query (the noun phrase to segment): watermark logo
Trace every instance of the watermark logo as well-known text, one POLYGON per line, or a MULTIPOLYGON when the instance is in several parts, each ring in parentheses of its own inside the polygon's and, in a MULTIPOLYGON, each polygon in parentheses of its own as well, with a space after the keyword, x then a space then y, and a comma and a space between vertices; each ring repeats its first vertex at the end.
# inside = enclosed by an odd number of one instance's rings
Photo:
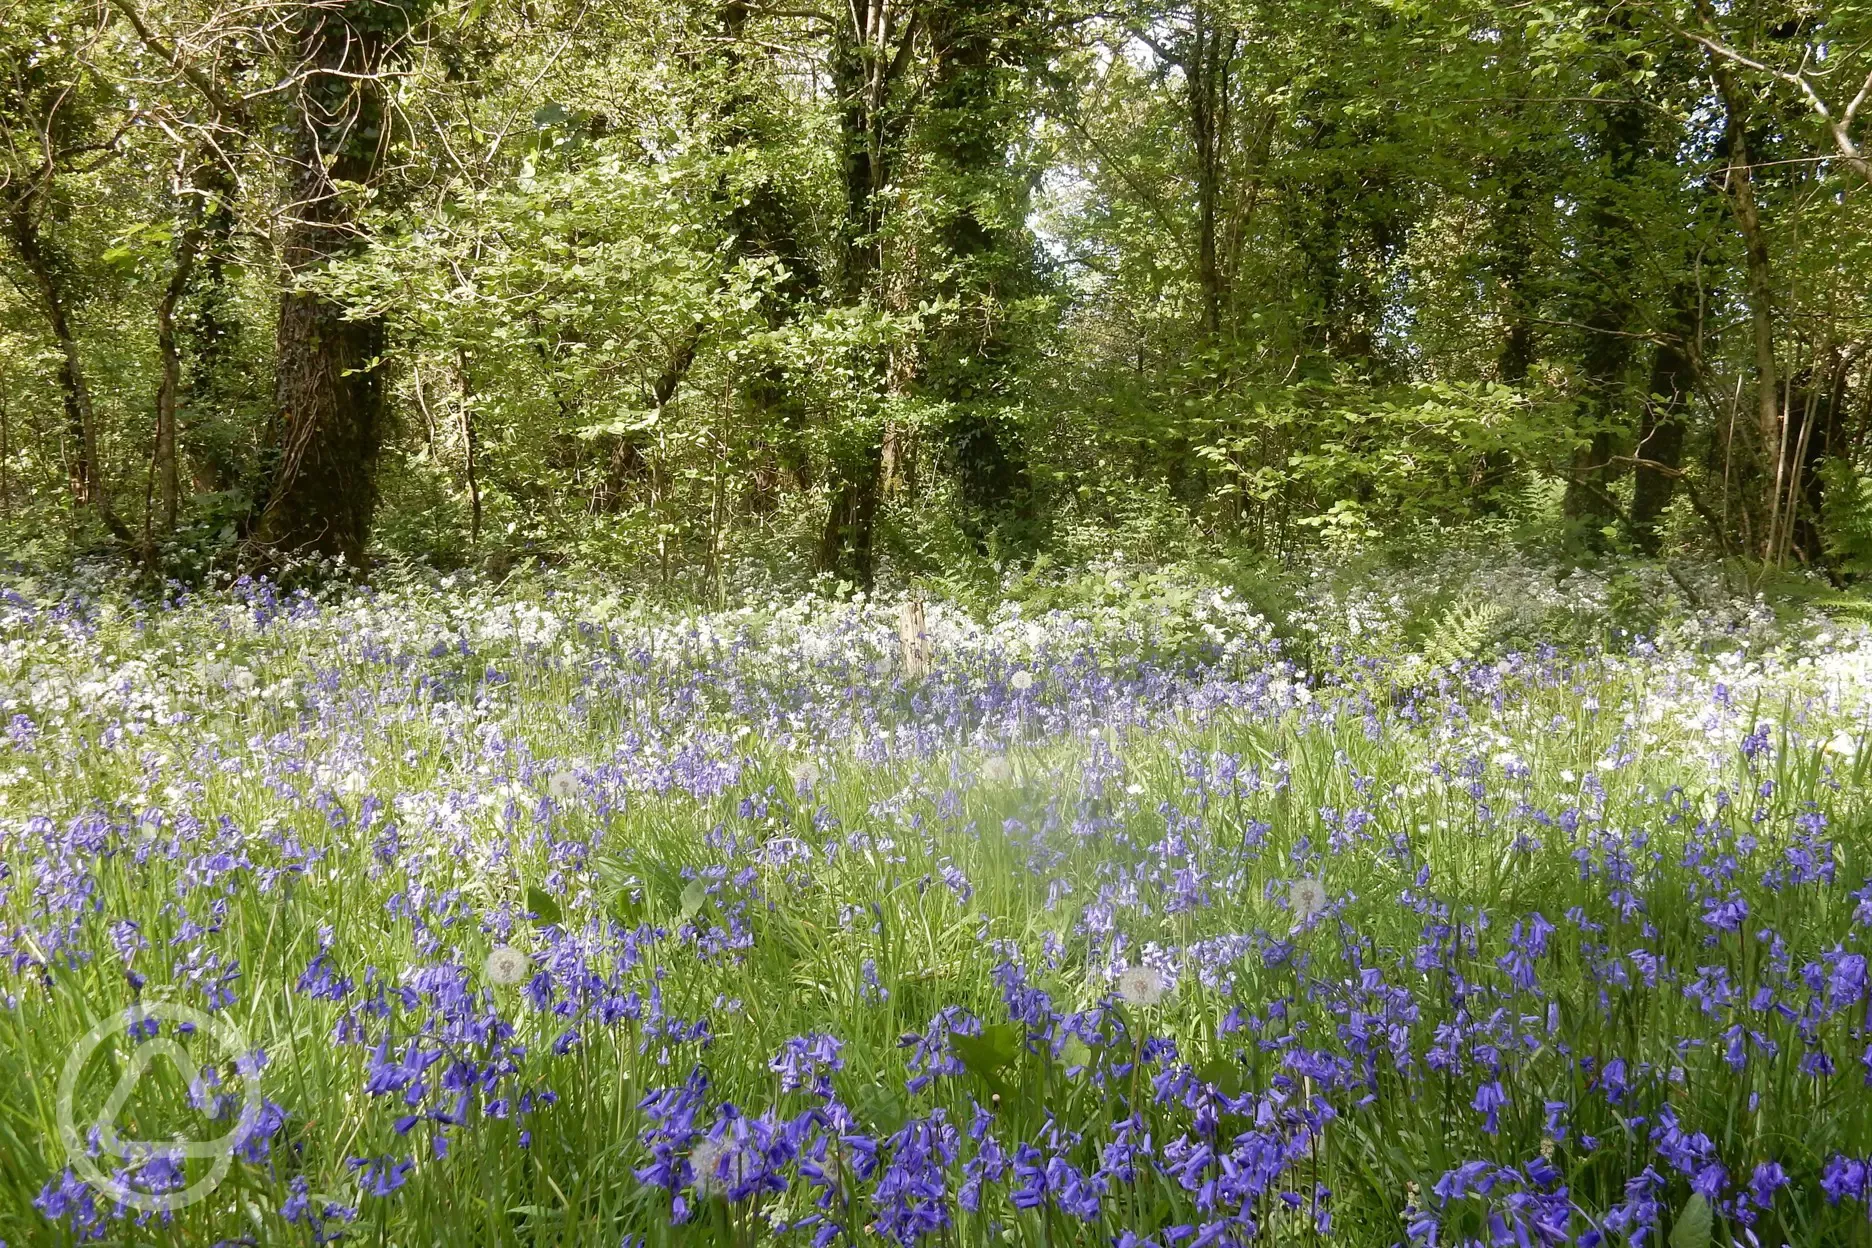
POLYGON ((170 1002, 149 1002, 115 1013, 92 1028, 72 1049, 61 1076, 56 1103, 57 1128, 73 1172, 95 1191, 127 1207, 146 1212, 169 1212, 192 1204, 210 1195, 230 1170, 236 1149, 252 1134, 264 1108, 256 1070, 248 1062, 252 1049, 241 1029, 229 1020, 170 1002), (191 1089, 197 1089, 204 1065, 228 1063, 241 1073, 241 1110, 231 1130, 216 1139, 125 1140, 118 1132, 118 1119, 147 1073, 164 1057, 171 1062, 191 1089), (109 1040, 134 1030, 148 1034, 131 1045, 126 1065, 96 1115, 81 1128, 75 1106, 78 1083, 90 1058, 109 1040), (184 1186, 188 1161, 210 1160, 207 1172, 184 1186), (120 1177, 106 1174, 99 1161, 108 1159, 125 1164, 120 1177), (170 1033, 190 1035, 198 1046, 196 1056, 170 1033))

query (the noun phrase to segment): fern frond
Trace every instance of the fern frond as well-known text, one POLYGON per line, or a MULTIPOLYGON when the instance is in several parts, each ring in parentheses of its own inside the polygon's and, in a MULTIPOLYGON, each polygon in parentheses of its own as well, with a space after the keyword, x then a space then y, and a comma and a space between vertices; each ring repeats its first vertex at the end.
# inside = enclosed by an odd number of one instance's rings
POLYGON ((1425 638, 1423 656, 1437 667, 1474 661, 1495 638, 1507 612, 1500 604, 1490 600, 1470 598, 1454 603, 1425 638))

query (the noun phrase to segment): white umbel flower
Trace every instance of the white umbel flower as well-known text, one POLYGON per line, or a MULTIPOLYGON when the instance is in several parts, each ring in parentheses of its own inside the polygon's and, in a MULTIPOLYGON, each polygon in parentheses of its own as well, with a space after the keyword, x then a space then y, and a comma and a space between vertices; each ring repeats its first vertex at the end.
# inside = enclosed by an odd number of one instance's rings
POLYGON ((524 982, 528 976, 530 961, 526 954, 508 945, 496 946, 489 954, 484 966, 486 976, 490 983, 499 986, 513 986, 524 982))
POLYGON ((577 795, 579 786, 576 775, 569 771, 560 770, 553 773, 548 780, 548 792, 555 801, 568 802, 577 795))
POLYGON ((1294 881, 1290 887, 1289 900, 1296 925, 1303 925, 1310 922, 1325 910, 1328 899, 1324 884, 1319 878, 1309 877, 1294 881))
POLYGON ((1032 688, 1035 681, 1033 674, 1025 669, 1014 671, 1009 679, 1009 686, 1017 692, 1024 692, 1032 688))
POLYGON ((1121 999, 1132 1006, 1148 1007, 1160 1004, 1169 993, 1170 983, 1165 973, 1154 967, 1143 965, 1128 966, 1118 974, 1117 991, 1121 999))

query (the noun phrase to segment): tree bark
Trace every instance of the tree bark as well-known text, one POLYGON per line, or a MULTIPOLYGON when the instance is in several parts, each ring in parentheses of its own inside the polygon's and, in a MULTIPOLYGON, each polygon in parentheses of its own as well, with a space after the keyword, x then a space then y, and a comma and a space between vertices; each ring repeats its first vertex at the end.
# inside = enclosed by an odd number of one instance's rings
POLYGON ((219 159, 205 161, 197 167, 194 183, 200 209, 199 234, 189 288, 182 301, 175 332, 181 369, 176 414, 177 454, 187 462, 192 488, 201 493, 234 489, 244 471, 226 436, 216 436, 210 419, 255 412, 260 400, 256 385, 241 366, 239 346, 245 330, 228 280, 227 267, 233 249, 235 177, 219 159))
MULTIPOLYGON (((1779 372, 1775 341, 1773 279, 1768 247, 1756 199, 1747 132, 1750 111, 1728 62, 1712 55, 1710 67, 1724 110, 1728 155, 1726 185, 1734 218, 1744 243, 1747 296, 1756 381, 1755 434, 1760 492, 1754 509, 1761 518, 1758 554, 1773 563, 1779 560, 1780 502, 1784 489, 1783 420, 1778 392, 1779 372)), ((1699 14, 1713 27, 1710 0, 1699 0, 1699 14)))
POLYGON ((458 349, 461 399, 461 425, 464 442, 465 475, 470 494, 471 510, 471 548, 478 548, 483 516, 482 500, 478 474, 479 438, 473 410, 475 394, 468 353, 464 346, 458 349))
POLYGON ((155 408, 155 424, 152 463, 163 533, 173 532, 177 523, 179 488, 177 445, 177 415, 182 386, 182 370, 177 327, 177 308, 189 289, 199 259, 205 232, 205 207, 201 199, 199 187, 191 169, 183 205, 187 225, 175 237, 171 276, 156 307, 157 346, 160 372, 155 408))
POLYGON ((1222 150, 1228 123, 1228 77, 1235 54, 1237 35, 1203 0, 1197 0, 1192 16, 1191 51, 1183 62, 1197 170, 1198 214, 1198 278, 1205 336, 1212 345, 1221 338, 1224 295, 1217 243, 1222 171, 1222 150))
POLYGON ((1697 291, 1691 283, 1683 282, 1673 292, 1670 322, 1656 347, 1635 450, 1634 488, 1630 519, 1634 542, 1647 553, 1656 553, 1659 542, 1658 524, 1670 504, 1680 472, 1686 431, 1685 415, 1694 394, 1699 372, 1693 347, 1697 325, 1697 291))
MULTIPOLYGON (((1029 539, 1033 483, 1017 426, 1007 419, 1014 370, 1005 303, 1021 294, 1030 274, 1020 226, 1003 227, 976 205, 1022 192, 1008 177, 1008 156, 1021 116, 1010 107, 1009 82, 1030 50, 1021 43, 1032 19, 1021 0, 944 0, 924 7, 934 58, 929 108, 923 126, 933 171, 941 178, 946 201, 938 229, 940 278, 936 291, 952 311, 928 340, 919 371, 920 389, 947 406, 950 416, 939 431, 965 507, 961 525, 980 550, 987 551, 991 533, 1017 545, 1029 539)), ((1023 222, 1026 214, 1017 207, 1006 215, 1023 222)), ((887 474, 899 457, 886 454, 887 474)))
MULTIPOLYGON (((1587 215, 1586 261, 1593 269, 1583 275, 1590 292, 1583 318, 1586 334, 1581 363, 1585 381, 1582 409, 1588 443, 1575 454, 1563 506, 1566 516, 1576 523, 1588 545, 1600 546, 1604 530, 1617 515, 1611 492, 1614 456, 1628 412, 1627 372, 1631 359, 1633 301, 1629 275, 1633 267, 1635 225, 1628 212, 1631 185, 1649 155, 1645 114, 1637 98, 1609 100, 1597 146, 1606 167, 1606 177, 1595 189, 1587 215)), ((1600 76, 1605 85, 1616 85, 1629 68, 1622 59, 1600 76)), ((1623 32, 1629 24, 1616 14, 1607 20, 1611 31, 1623 32)))
MULTIPOLYGON (((1504 384, 1519 390, 1526 386, 1536 355, 1532 318, 1535 296, 1531 289, 1535 188, 1527 153, 1521 145, 1513 143, 1493 164, 1492 175, 1501 182, 1500 205, 1491 230, 1488 261, 1504 298, 1505 329, 1496 363, 1498 379, 1504 384)), ((1507 449, 1496 449, 1483 454, 1473 479, 1474 509, 1484 514, 1498 514, 1502 509, 1504 489, 1514 472, 1514 458, 1507 449)), ((1517 134, 1525 103, 1518 90, 1508 107, 1503 132, 1517 134)))
POLYGON ((91 510, 116 539, 129 543, 134 536, 115 514, 102 476, 95 409, 79 345, 70 320, 70 298, 62 259, 53 253, 41 235, 35 199, 29 195, 15 201, 8 219, 8 230, 16 253, 32 278, 47 322, 60 351, 59 381, 65 407, 67 432, 73 449, 68 465, 68 476, 74 510, 91 510))
POLYGON ((312 555, 340 558, 354 569, 365 566, 377 494, 376 473, 384 431, 383 391, 378 366, 384 343, 383 321, 371 315, 353 315, 330 295, 294 285, 316 274, 354 245, 357 212, 340 184, 369 185, 374 179, 389 137, 381 72, 403 10, 381 0, 351 0, 338 7, 305 6, 295 30, 304 76, 294 115, 297 140, 289 222, 284 232, 282 255, 288 286, 278 314, 273 452, 277 458, 256 534, 260 543, 276 555, 312 555))
MULTIPOLYGON (((833 87, 839 101, 838 117, 845 203, 839 238, 838 298, 848 307, 865 308, 875 303, 880 267, 882 197, 901 138, 902 122, 891 115, 891 91, 907 65, 917 36, 917 18, 913 13, 904 20, 889 0, 870 0, 850 7, 851 22, 841 21, 834 36, 831 63, 833 87)), ((874 534, 883 458, 883 432, 875 410, 854 415, 865 427, 858 453, 834 450, 827 470, 832 494, 816 563, 820 571, 841 575, 867 591, 874 582, 874 534)), ((879 388, 885 383, 885 361, 880 357, 872 363, 879 388)))

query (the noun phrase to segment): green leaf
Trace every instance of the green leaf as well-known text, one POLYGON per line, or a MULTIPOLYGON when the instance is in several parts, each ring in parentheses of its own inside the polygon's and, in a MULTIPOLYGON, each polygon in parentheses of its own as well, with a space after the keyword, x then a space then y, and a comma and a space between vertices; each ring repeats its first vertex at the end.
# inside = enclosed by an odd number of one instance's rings
POLYGON ((1227 1058, 1217 1057, 1206 1062, 1195 1071, 1199 1079, 1215 1087, 1218 1092, 1227 1097, 1238 1097, 1242 1090, 1241 1068, 1238 1063, 1227 1058))
POLYGON ((526 891, 526 906, 535 916, 535 922, 541 925, 559 924, 562 920, 563 915, 560 907, 554 898, 536 886, 529 886, 526 891))
POLYGON ((612 898, 611 914, 617 921, 627 927, 636 927, 648 917, 648 890, 625 885, 619 888, 612 898))
POLYGON ((870 1085, 861 1090, 858 1099, 859 1116, 871 1126, 877 1135, 891 1135, 901 1129, 909 1116, 907 1107, 901 1094, 893 1089, 876 1085, 870 1085))
POLYGON ((682 917, 686 920, 690 920, 703 909, 707 902, 707 893, 705 887, 700 880, 691 880, 682 891, 680 900, 682 917))
POLYGON ((1708 1248, 1712 1241, 1713 1223, 1712 1209, 1707 1199, 1701 1193, 1693 1193, 1675 1220, 1669 1242, 1669 1248, 1708 1248))
POLYGON ((967 1070, 985 1082, 995 1091, 1005 1097, 1011 1094, 1012 1089, 1003 1072, 1016 1061, 1021 1051, 1019 1032, 1013 1024, 1004 1023, 987 1026, 979 1036, 950 1035, 949 1040, 952 1048, 967 1070))

